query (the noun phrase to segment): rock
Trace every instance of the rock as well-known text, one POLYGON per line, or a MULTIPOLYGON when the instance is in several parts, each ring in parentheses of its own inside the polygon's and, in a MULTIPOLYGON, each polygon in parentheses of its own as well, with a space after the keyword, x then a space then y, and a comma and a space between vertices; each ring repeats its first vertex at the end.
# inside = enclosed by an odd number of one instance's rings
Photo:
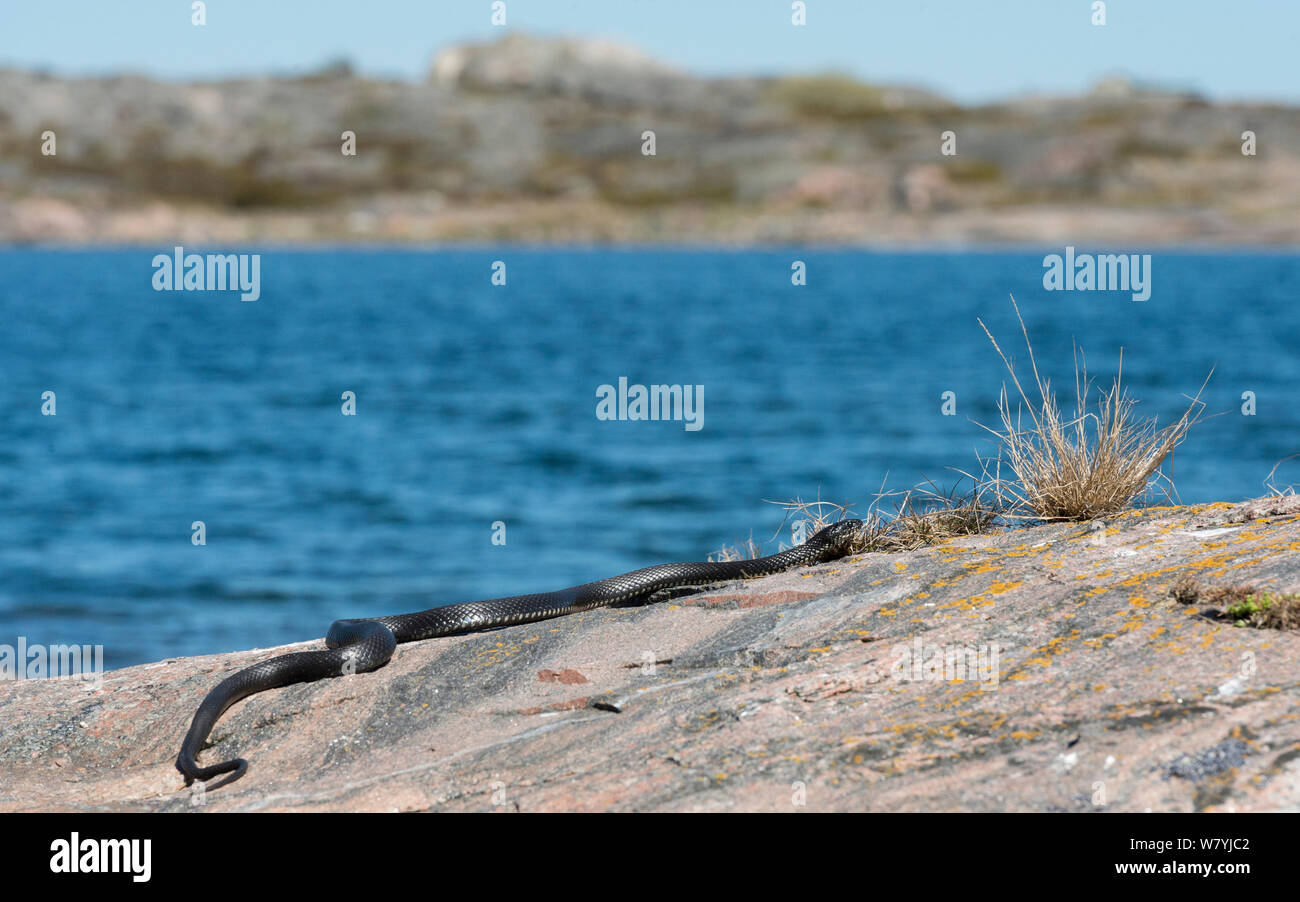
POLYGON ((157 245, 282 243, 397 242, 691 243, 904 245, 921 243, 1106 244, 1114 246, 1295 244, 1300 241, 1300 155, 1300 108, 1205 101, 1176 92, 1118 81, 1075 97, 1030 97, 966 108, 916 86, 867 84, 843 74, 711 78, 678 71, 637 50, 606 41, 509 35, 494 43, 455 46, 438 55, 427 80, 398 81, 362 76, 337 63, 300 75, 183 83, 127 74, 81 79, 0 68, 0 240, 157 245), (1240 136, 1247 128, 1261 135, 1257 157, 1243 157, 1240 136), (941 153, 941 136, 949 130, 960 136, 956 155, 941 153), (340 151, 345 130, 356 135, 356 156, 340 151), (642 155, 645 132, 656 134, 656 155, 642 155), (44 155, 45 131, 57 135, 57 154, 44 155), (398 203, 391 217, 370 208, 398 203))
POLYGON ((934 209, 939 209, 952 204, 952 193, 949 179, 943 167, 932 164, 911 166, 902 176, 897 187, 897 195, 902 205, 911 212, 924 212, 934 209))
POLYGON ((681 78, 680 74, 638 50, 612 41, 544 38, 515 33, 493 43, 455 46, 441 53, 434 61, 430 78, 443 85, 484 90, 530 90, 543 93, 565 93, 575 95, 611 91, 611 82, 616 83, 613 92, 648 97, 644 83, 646 79, 681 78))
POLYGON ((168 661, 106 673, 98 690, 63 681, 19 681, 0 693, 0 810, 794 810, 1295 810, 1300 803, 1300 634, 1233 628, 1170 598, 1169 585, 1189 573, 1206 585, 1251 583, 1277 591, 1300 590, 1300 497, 1231 504, 1142 509, 1108 519, 1099 531, 1086 524, 1057 524, 969 537, 905 554, 872 554, 644 605, 596 611, 529 626, 400 646, 391 664, 376 672, 269 691, 239 704, 223 717, 200 763, 244 756, 251 764, 243 780, 208 793, 186 788, 172 763, 195 706, 215 683, 241 666, 318 643, 168 661), (1206 531, 1204 523, 1237 523, 1230 532, 1206 531))
POLYGON ((53 240, 65 240, 84 241, 93 237, 86 215, 72 203, 54 198, 30 198, 17 201, 7 209, 0 208, 0 233, 9 234, 15 242, 37 242, 53 240))

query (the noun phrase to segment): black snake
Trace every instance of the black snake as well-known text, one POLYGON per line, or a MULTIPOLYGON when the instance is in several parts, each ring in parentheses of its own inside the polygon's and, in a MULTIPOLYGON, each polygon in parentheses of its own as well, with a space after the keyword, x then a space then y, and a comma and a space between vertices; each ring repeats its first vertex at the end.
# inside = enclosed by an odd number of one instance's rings
POLYGON ((862 523, 858 520, 842 520, 817 532, 802 545, 757 559, 661 564, 559 591, 453 604, 412 613, 375 618, 335 620, 325 638, 327 650, 290 653, 253 665, 227 678, 210 691, 197 710, 175 763, 188 782, 229 773, 233 774, 210 789, 234 781, 244 774, 248 764, 242 757, 205 767, 197 764, 196 757, 216 722, 231 705, 253 694, 293 684, 377 669, 391 660, 396 644, 538 621, 647 597, 661 590, 761 576, 830 560, 846 554, 862 523))

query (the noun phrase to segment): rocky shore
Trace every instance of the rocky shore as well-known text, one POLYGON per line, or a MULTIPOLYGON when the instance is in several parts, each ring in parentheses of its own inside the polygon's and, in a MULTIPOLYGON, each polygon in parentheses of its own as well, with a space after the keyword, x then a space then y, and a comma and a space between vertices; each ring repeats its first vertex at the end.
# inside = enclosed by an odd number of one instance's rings
POLYGON ((242 755, 251 762, 244 779, 208 794, 185 788, 172 763, 196 703, 225 674, 275 653, 319 646, 319 642, 161 662, 107 673, 98 689, 53 679, 16 681, 0 690, 0 810, 284 811, 289 810, 769 810, 940 810, 1089 811, 1296 810, 1300 802, 1300 632, 1236 627, 1170 590, 1190 579, 1206 587, 1247 585, 1275 592, 1300 591, 1300 498, 1291 495, 1242 503, 1134 510, 1103 522, 1048 525, 963 538, 913 552, 865 554, 826 565, 664 600, 482 634, 404 645, 382 671, 267 692, 237 705, 219 723, 204 762, 242 755))
POLYGON ((409 82, 362 78, 343 63, 300 75, 178 84, 135 75, 74 79, 41 72, 0 70, 0 242, 193 245, 522 241, 546 243, 939 244, 1295 245, 1300 242, 1300 109, 1250 104, 1215 105, 1195 95, 1115 78, 1082 96, 1017 98, 972 108, 915 87, 868 84, 835 73, 793 77, 699 78, 608 42, 513 36, 495 43, 451 48, 436 58, 425 81, 409 82))

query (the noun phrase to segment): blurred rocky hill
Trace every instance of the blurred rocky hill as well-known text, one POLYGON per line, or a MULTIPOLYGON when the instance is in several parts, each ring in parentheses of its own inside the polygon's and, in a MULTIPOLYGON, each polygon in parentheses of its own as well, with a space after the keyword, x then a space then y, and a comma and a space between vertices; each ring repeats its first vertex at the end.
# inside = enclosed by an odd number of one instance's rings
POLYGON ((424 83, 362 79, 342 62, 305 75, 179 84, 129 74, 91 79, 0 69, 0 241, 154 242, 515 240, 645 242, 947 242, 1293 244, 1300 240, 1300 108, 1211 104, 1196 96, 1113 80, 1080 97, 1028 97, 982 107, 962 107, 921 89, 865 84, 844 76, 700 79, 616 44, 512 35, 494 44, 456 47, 437 56, 424 83), (1257 155, 1242 154, 1242 132, 1257 134, 1257 155), (356 156, 340 152, 345 130, 356 133, 356 156), (56 155, 42 154, 42 132, 55 132, 56 155), (956 155, 940 153, 945 131, 956 133, 956 155), (645 131, 654 131, 655 156, 642 154, 645 131))

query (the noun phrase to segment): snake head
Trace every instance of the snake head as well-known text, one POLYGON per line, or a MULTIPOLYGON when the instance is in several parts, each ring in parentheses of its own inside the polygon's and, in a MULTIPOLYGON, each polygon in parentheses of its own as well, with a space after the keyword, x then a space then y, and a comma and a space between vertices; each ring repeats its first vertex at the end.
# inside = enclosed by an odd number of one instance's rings
POLYGON ((809 543, 819 543, 842 554, 847 554, 859 536, 864 524, 860 519, 844 519, 825 527, 809 539, 809 543))

